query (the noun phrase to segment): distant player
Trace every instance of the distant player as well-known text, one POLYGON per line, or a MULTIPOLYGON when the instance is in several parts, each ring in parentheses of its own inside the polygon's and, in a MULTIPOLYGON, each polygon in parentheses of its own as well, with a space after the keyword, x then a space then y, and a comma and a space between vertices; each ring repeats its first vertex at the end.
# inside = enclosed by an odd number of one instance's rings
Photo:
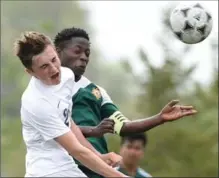
POLYGON ((147 145, 148 141, 147 135, 142 133, 138 133, 140 134, 134 134, 127 136, 122 137, 121 142, 120 154, 122 157, 123 158, 120 165, 115 169, 119 170, 121 172, 125 173, 125 174, 133 177, 134 178, 145 178, 152 177, 151 175, 141 168, 139 166, 140 162, 144 157, 144 152, 147 145))
MULTIPOLYGON (((73 106, 72 117, 76 124, 79 125, 82 132, 88 139, 93 146, 101 153, 108 153, 107 143, 104 137, 104 133, 115 133, 119 135, 124 135, 139 132, 144 132, 152 128, 170 121, 173 121, 181 118, 185 116, 194 115, 197 111, 191 106, 184 106, 176 105, 179 101, 173 100, 168 104, 157 114, 149 118, 139 120, 131 121, 123 115, 112 101, 110 97, 103 88, 95 84, 84 76, 83 75, 90 59, 90 42, 89 35, 82 29, 71 27, 73 28, 64 29, 55 36, 54 43, 61 60, 62 66, 68 67, 74 72, 76 83, 74 87, 73 106)), ((79 165, 80 169, 87 175, 91 177, 99 177, 98 175, 91 171, 81 164, 79 165)))
POLYGON ((30 81, 22 96, 21 105, 21 116, 23 136, 27 149, 26 160, 26 172, 25 177, 86 177, 81 171, 75 163, 72 156, 77 159, 92 170, 106 177, 125 177, 125 175, 107 165, 103 160, 108 161, 114 161, 120 157, 115 155, 100 155, 83 136, 80 130, 69 117, 72 109, 72 100, 73 88, 75 80, 73 72, 70 69, 61 67, 59 58, 52 43, 49 38, 42 34, 35 32, 26 32, 16 43, 15 51, 17 55, 29 74, 32 76, 30 81))

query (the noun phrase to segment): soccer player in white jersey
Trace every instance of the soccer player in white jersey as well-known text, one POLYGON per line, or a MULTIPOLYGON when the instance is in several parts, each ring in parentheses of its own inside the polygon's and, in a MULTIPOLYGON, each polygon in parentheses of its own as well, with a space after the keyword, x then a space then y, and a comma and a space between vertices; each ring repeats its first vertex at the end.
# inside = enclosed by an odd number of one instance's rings
MULTIPOLYGON (((131 121, 122 114, 117 106, 113 102, 105 90, 88 79, 83 75, 90 60, 90 41, 89 36, 85 30, 73 27, 71 28, 64 29, 55 36, 54 43, 60 58, 62 65, 71 69, 75 75, 75 81, 73 101, 74 103, 72 113, 72 118, 74 121, 80 128, 82 132, 93 146, 102 154, 108 152, 107 143, 104 134, 107 133, 114 133, 122 136, 138 132, 144 132, 162 124, 177 120, 186 116, 194 115, 197 111, 191 106, 177 105, 178 101, 174 100, 167 104, 162 110, 152 117, 131 121)), ((96 178, 100 178, 102 177, 86 168, 82 163, 78 167, 87 175, 96 178)))
POLYGON ((32 77, 27 87, 22 96, 21 105, 21 115, 23 138, 25 142, 27 150, 26 159, 26 172, 25 177, 86 177, 80 170, 74 161, 72 156, 81 162, 90 169, 106 177, 128 177, 104 163, 109 161, 114 162, 118 161, 121 157, 115 154, 107 155, 102 155, 96 151, 86 139, 85 139, 80 130, 69 117, 71 113, 73 88, 75 79, 73 73, 70 69, 61 67, 59 58, 52 43, 48 37, 43 34, 36 32, 27 32, 22 35, 21 39, 17 40, 15 44, 15 50, 16 54, 26 69, 26 70, 32 77))

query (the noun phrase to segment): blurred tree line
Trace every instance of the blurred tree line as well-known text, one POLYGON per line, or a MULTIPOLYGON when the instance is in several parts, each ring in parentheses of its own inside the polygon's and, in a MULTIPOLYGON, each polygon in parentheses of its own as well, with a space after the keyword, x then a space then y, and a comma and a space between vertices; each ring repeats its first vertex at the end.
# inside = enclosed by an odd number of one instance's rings
MULTIPOLYGON (((196 81, 192 81, 191 77, 196 68, 196 64, 185 68, 182 63, 183 59, 191 50, 192 46, 183 45, 181 51, 176 51, 174 47, 175 38, 171 32, 168 18, 172 5, 163 12, 162 17, 163 27, 160 33, 166 36, 158 35, 158 41, 163 52, 163 64, 158 67, 152 65, 151 60, 145 49, 139 49, 139 58, 141 63, 146 69, 139 75, 134 74, 132 67, 129 62, 129 59, 125 59, 115 62, 106 61, 99 57, 100 53, 92 41, 92 53, 91 60, 86 75, 91 80, 104 87, 108 92, 114 101, 127 116, 134 119, 140 117, 146 117, 157 113, 169 100, 177 98, 183 103, 188 103, 195 106, 199 112, 198 116, 189 118, 176 122, 163 125, 148 132, 149 138, 149 144, 146 150, 146 158, 142 161, 141 166, 155 177, 172 176, 182 177, 187 176, 192 177, 196 176, 201 177, 217 176, 218 156, 218 67, 214 68, 214 74, 212 77, 210 85, 204 86, 196 81)), ((29 79, 19 61, 13 54, 13 41, 24 31, 31 30, 43 32, 53 38, 57 32, 64 28, 75 26, 84 28, 89 32, 91 39, 95 37, 95 30, 89 24, 89 12, 76 1, 22 1, 3 1, 1 8, 2 35, 1 68, 1 116, 2 120, 1 129, 1 141, 2 145, 1 154, 1 176, 24 176, 24 169, 25 149, 21 133, 21 125, 19 117, 20 99, 22 93, 29 79)), ((119 137, 109 135, 109 149, 116 152, 119 151, 119 137)), ((213 60, 217 64, 218 42, 216 35, 211 44, 213 60)))

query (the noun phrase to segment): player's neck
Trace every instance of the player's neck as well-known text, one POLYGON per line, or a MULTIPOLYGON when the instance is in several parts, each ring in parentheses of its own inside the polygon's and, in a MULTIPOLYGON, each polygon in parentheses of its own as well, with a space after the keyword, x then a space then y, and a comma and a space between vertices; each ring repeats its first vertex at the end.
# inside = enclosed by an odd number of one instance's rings
POLYGON ((130 176, 135 176, 137 171, 138 166, 134 164, 132 164, 124 163, 122 160, 121 165, 121 167, 125 169, 130 176))
POLYGON ((75 76, 75 82, 78 82, 81 78, 83 76, 75 76))

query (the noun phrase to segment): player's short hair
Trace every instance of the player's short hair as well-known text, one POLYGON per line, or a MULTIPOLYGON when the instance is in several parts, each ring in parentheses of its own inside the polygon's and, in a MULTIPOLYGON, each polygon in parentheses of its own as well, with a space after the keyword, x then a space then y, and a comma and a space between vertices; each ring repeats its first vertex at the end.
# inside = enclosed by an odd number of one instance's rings
POLYGON ((58 51, 63 49, 65 46, 72 38, 79 37, 87 39, 88 41, 90 40, 89 37, 88 33, 83 29, 74 27, 70 27, 72 28, 68 28, 64 29, 57 34, 54 39, 54 44, 56 48, 58 51))
POLYGON ((121 145, 122 145, 127 141, 132 142, 138 140, 142 142, 144 147, 145 147, 148 142, 148 139, 146 134, 144 133, 138 133, 136 134, 129 135, 127 136, 123 136, 121 140, 121 145))
POLYGON ((14 44, 15 49, 15 53, 22 63, 26 68, 31 69, 32 65, 32 59, 34 56, 39 54, 43 52, 48 45, 52 45, 52 42, 49 37, 41 33, 37 32, 27 31, 29 32, 23 32, 25 33, 21 34, 21 38, 16 40, 14 44))

